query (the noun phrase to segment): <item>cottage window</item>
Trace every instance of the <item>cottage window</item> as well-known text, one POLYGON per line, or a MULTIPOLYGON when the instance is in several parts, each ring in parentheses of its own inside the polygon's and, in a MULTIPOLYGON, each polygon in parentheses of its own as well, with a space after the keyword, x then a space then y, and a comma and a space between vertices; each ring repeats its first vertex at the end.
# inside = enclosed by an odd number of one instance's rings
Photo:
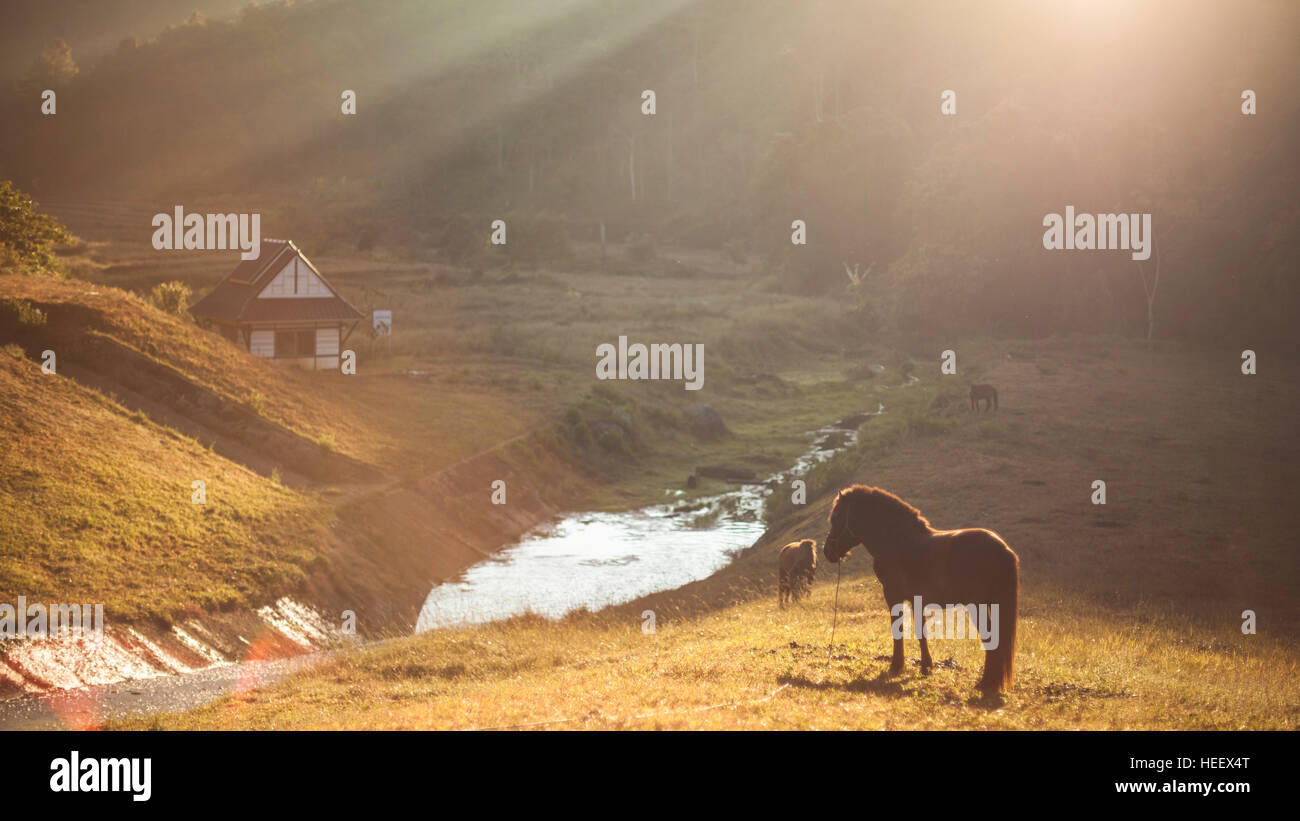
POLYGON ((286 297, 292 295, 293 277, 293 271, 287 267, 286 270, 279 274, 269 285, 265 290, 262 297, 286 297))

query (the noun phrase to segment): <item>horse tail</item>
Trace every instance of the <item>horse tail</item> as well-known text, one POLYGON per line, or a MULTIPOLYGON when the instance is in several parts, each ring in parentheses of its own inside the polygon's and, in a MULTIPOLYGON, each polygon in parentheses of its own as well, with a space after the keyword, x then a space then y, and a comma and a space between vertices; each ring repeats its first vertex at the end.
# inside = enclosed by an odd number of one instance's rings
POLYGON ((1010 687, 1013 682, 1017 632, 1019 587, 1018 573, 1019 563, 1017 555, 1004 545, 1003 561, 997 585, 996 602, 999 606, 999 642, 996 648, 986 651, 986 662, 981 688, 990 692, 999 691, 1010 687))

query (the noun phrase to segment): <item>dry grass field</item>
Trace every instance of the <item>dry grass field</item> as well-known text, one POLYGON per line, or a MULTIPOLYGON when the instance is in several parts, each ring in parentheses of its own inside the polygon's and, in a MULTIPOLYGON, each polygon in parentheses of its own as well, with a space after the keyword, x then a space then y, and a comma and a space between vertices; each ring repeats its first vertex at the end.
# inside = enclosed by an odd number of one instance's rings
POLYGON ((796 537, 824 538, 828 494, 779 521, 757 546, 710 579, 597 614, 579 613, 557 622, 531 616, 471 629, 443 630, 344 654, 267 691, 232 696, 196 712, 125 722, 126 727, 195 728, 673 728, 1295 729, 1300 723, 1299 648, 1293 634, 1300 588, 1289 536, 1300 522, 1290 496, 1300 466, 1291 418, 1297 403, 1295 375, 1280 365, 1243 377, 1233 355, 1083 338, 981 345, 968 360, 971 372, 1000 386, 1002 410, 972 415, 938 376, 928 377, 890 414, 868 424, 848 477, 892 489, 922 509, 936 527, 985 526, 998 531, 1021 556, 1021 621, 1016 686, 1002 698, 984 699, 974 689, 983 658, 975 641, 936 641, 934 674, 920 677, 913 641, 904 674, 888 677, 888 618, 867 556, 859 549, 847 559, 839 591, 839 624, 827 659, 836 571, 824 565, 810 597, 783 611, 775 600, 775 552, 796 537), (1259 616, 1259 634, 1243 635, 1241 613, 1249 608, 1259 616), (1107 481, 1107 505, 1091 504, 1092 481, 1107 481), (655 610, 657 631, 643 634, 641 612, 655 610))

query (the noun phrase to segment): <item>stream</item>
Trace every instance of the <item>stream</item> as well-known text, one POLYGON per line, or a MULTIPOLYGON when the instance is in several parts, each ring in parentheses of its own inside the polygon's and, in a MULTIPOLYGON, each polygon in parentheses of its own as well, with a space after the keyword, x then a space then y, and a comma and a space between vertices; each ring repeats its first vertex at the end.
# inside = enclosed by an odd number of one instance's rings
MULTIPOLYGON (((415 632, 488 622, 530 612, 554 619, 584 607, 595 610, 707 577, 731 561, 737 553, 753 544, 764 533, 763 513, 767 498, 778 488, 789 489, 789 483, 839 451, 856 443, 858 425, 884 411, 881 404, 875 412, 861 413, 810 432, 812 446, 787 470, 715 495, 684 502, 673 501, 632 511, 576 513, 531 531, 515 544, 465 571, 458 579, 435 586, 424 603, 415 632)), ((683 491, 665 491, 671 495, 683 495, 683 491)))

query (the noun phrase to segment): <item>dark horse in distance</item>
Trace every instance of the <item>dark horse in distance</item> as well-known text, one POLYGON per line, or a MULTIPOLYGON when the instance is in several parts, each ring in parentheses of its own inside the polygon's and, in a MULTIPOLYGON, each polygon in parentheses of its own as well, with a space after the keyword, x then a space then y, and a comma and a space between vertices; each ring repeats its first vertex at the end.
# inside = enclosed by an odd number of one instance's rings
MULTIPOLYGON (((1018 557, 997 534, 985 529, 935 530, 917 509, 883 489, 856 485, 839 492, 830 511, 830 531, 825 542, 824 557, 837 563, 855 546, 862 543, 873 557, 874 568, 892 615, 901 603, 913 604, 917 595, 925 605, 968 604, 997 605, 997 646, 986 650, 984 672, 978 687, 989 694, 1011 685, 1013 674, 1018 602, 1018 557)), ((903 640, 895 636, 890 673, 901 672, 904 662, 903 640)), ((932 662, 923 630, 919 635, 922 674, 929 674, 932 662)))
POLYGON ((971 410, 975 411, 980 409, 980 403, 983 402, 983 409, 986 411, 998 409, 998 394, 996 388, 991 385, 983 384, 976 384, 971 386, 970 391, 970 400, 971 410))

